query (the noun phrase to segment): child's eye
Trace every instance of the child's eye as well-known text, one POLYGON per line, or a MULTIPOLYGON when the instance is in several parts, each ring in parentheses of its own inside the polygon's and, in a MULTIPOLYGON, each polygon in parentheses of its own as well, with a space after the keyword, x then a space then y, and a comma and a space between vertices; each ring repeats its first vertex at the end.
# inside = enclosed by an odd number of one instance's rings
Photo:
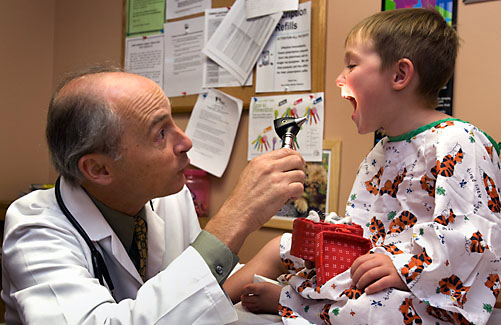
POLYGON ((349 70, 353 70, 353 68, 357 65, 353 64, 350 64, 346 66, 349 70))

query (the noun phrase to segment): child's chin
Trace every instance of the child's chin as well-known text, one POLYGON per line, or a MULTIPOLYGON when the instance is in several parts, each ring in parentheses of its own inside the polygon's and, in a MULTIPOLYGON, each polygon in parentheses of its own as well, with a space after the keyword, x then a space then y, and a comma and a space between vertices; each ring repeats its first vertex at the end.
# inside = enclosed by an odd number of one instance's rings
POLYGON ((357 128, 358 134, 363 135, 368 134, 373 132, 375 131, 365 129, 360 127, 357 124, 357 128))
POLYGON ((358 134, 363 135, 367 134, 371 134, 379 130, 379 128, 375 128, 370 126, 364 125, 362 125, 355 120, 354 121, 355 125, 356 123, 358 134))

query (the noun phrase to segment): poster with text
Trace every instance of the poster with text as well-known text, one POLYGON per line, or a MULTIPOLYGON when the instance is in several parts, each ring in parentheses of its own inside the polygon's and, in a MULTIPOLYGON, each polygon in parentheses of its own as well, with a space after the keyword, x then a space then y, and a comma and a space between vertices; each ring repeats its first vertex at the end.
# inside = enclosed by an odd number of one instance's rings
POLYGON ((211 8, 211 0, 188 0, 190 1, 182 0, 166 0, 166 19, 169 20, 181 17, 200 13, 207 9, 211 8))
MULTIPOLYGON (((208 57, 206 55, 203 65, 203 77, 202 88, 207 88, 230 87, 241 86, 239 82, 231 73, 208 57)), ((204 41, 206 44, 211 37, 219 26, 230 9, 226 7, 220 7, 222 8, 206 9, 205 14, 204 41)), ((252 72, 245 84, 245 86, 252 86, 252 72)))
POLYGON ((286 11, 277 25, 269 41, 258 59, 256 69, 256 92, 302 91, 311 90, 311 1, 309 2, 301 3, 298 10, 294 11, 286 11))
POLYGON ((164 38, 163 34, 157 34, 155 35, 126 38, 125 53, 124 66, 126 71, 144 76, 156 82, 161 87, 163 87, 163 68, 164 46, 164 38))
POLYGON ((181 96, 200 93, 202 89, 202 79, 203 75, 202 70, 204 57, 201 51, 204 43, 204 17, 196 17, 194 18, 165 23, 164 32, 164 92, 168 97, 181 96))

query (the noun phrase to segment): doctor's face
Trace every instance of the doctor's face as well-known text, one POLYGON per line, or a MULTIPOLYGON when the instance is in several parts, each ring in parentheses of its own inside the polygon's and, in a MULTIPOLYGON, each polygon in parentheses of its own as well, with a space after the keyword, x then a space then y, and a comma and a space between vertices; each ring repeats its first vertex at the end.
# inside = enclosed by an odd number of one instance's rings
POLYGON ((111 98, 112 102, 122 119, 123 131, 121 143, 121 157, 113 164, 114 176, 114 181, 127 196, 132 194, 138 198, 146 200, 175 193, 181 190, 185 182, 184 171, 189 163, 187 152, 192 146, 191 141, 174 122, 171 113, 170 103, 160 87, 152 81, 140 76, 124 73, 115 73, 112 81, 113 85, 108 88, 108 94, 111 98))

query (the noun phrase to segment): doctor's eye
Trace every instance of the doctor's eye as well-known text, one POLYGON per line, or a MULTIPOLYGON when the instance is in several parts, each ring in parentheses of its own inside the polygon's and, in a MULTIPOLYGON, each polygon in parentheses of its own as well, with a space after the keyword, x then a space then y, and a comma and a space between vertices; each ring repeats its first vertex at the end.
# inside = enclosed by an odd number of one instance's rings
POLYGON ((165 139, 166 135, 166 133, 165 128, 164 128, 160 129, 160 130, 158 134, 158 140, 162 140, 165 139))

